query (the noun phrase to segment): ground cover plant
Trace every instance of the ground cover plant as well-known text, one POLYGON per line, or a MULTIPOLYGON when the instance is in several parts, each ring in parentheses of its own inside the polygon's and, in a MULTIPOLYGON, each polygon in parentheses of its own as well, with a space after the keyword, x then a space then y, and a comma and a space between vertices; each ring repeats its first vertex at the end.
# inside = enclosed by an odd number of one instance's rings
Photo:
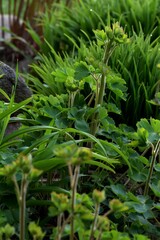
MULTIPOLYGON (((4 91, 0 91, 8 99, 8 103, 0 102, 0 165, 0 239, 81 239, 111 239, 136 239, 140 240, 153 239, 159 239, 160 235, 159 210, 159 197, 160 193, 159 184, 159 153, 160 145, 159 94, 159 38, 151 39, 150 33, 156 25, 158 17, 153 19, 152 25, 137 29, 133 26, 143 26, 143 21, 134 16, 140 12, 139 5, 142 1, 135 1, 134 7, 138 10, 132 13, 134 24, 130 23, 125 14, 114 14, 125 7, 130 10, 131 2, 119 1, 119 8, 111 12, 111 7, 116 7, 113 0, 109 7, 102 1, 78 1, 67 7, 62 3, 54 4, 54 15, 50 16, 48 10, 41 19, 44 33, 44 43, 31 26, 28 31, 39 46, 40 50, 31 66, 30 74, 24 76, 33 92, 33 97, 19 103, 14 103, 14 95, 10 98, 4 91), (7 136, 5 132, 9 121, 15 121, 22 124, 20 128, 7 136), (53 31, 58 31, 54 39, 52 34, 53 26, 48 25, 51 16, 55 20, 58 15, 60 28, 53 31), (82 21, 76 37, 75 35, 77 22, 82 21), (80 13, 74 22, 73 10, 80 13), (104 8, 96 12, 95 8, 101 7, 99 2, 103 3, 104 8), (21 109, 17 117, 13 117, 13 113, 21 109), (124 22, 129 24, 126 28, 122 26, 124 22), (93 13, 92 17, 88 13, 93 13), (137 97, 141 95, 141 100, 137 97)), ((143 1, 144 15, 150 17, 150 10, 145 6, 151 6, 156 16, 155 6, 159 6, 159 1, 151 2, 143 1)))

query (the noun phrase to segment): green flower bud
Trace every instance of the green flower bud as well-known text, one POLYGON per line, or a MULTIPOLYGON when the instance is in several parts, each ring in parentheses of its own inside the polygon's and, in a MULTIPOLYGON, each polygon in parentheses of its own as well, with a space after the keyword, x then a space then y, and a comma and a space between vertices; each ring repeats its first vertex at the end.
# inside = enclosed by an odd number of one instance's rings
POLYGON ((78 149, 78 156, 81 160, 81 162, 83 162, 91 159, 92 157, 92 152, 90 148, 82 147, 78 149))
POLYGON ((30 170, 29 175, 28 176, 30 180, 31 180, 38 177, 42 174, 43 171, 32 167, 30 170))
POLYGON ((92 157, 92 153, 90 149, 89 148, 81 147, 82 148, 78 148, 76 153, 71 159, 71 164, 76 165, 78 165, 84 162, 85 161, 90 160, 92 157))
POLYGON ((101 229, 105 231, 108 231, 110 226, 110 220, 105 216, 100 216, 99 214, 98 219, 98 223, 97 224, 100 228, 101 229))
POLYGON ((26 156, 22 155, 21 154, 17 160, 18 165, 19 163, 19 167, 23 172, 24 173, 26 174, 29 173, 32 167, 32 157, 30 154, 26 156))
POLYGON ((109 204, 110 208, 113 212, 120 212, 128 210, 128 207, 123 204, 120 200, 116 199, 112 199, 109 204))
POLYGON ((74 80, 74 78, 72 77, 67 77, 65 84, 67 89, 68 90, 72 92, 76 91, 78 88, 78 81, 74 80))
POLYGON ((29 227, 28 226, 29 231, 33 238, 33 239, 42 240, 44 238, 45 234, 46 233, 42 232, 41 226, 40 228, 35 222, 30 222, 29 227))
POLYGON ((105 191, 103 190, 104 191, 100 191, 96 189, 93 191, 93 195, 92 195, 95 202, 98 204, 104 201, 105 199, 105 191))
POLYGON ((107 36, 110 40, 113 40, 114 36, 112 29, 110 27, 106 26, 105 29, 107 36))
POLYGON ((51 200, 53 204, 54 208, 56 208, 58 210, 59 214, 61 212, 65 212, 63 211, 68 210, 69 206, 69 200, 68 195, 66 195, 62 193, 59 194, 55 192, 52 192, 51 195, 51 200))
POLYGON ((11 226, 8 224, 6 224, 4 228, 3 229, 3 230, 5 234, 6 239, 9 239, 15 232, 15 228, 11 226))
POLYGON ((3 171, 4 176, 9 177, 13 176, 16 172, 17 170, 17 166, 14 164, 10 164, 12 165, 8 165, 4 166, 3 171))

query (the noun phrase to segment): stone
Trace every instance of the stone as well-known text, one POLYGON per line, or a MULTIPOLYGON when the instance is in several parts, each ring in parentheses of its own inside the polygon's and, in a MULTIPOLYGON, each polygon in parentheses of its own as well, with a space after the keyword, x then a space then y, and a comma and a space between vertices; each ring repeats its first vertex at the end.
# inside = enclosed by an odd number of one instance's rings
MULTIPOLYGON (((6 64, 0 61, 0 88, 7 93, 7 94, 10 98, 13 91, 13 90, 16 86, 15 95, 15 102, 20 102, 32 96, 32 92, 25 82, 23 78, 19 76, 18 77, 17 79, 16 74, 14 70, 6 64)), ((7 101, 7 100, 0 92, 0 100, 7 101)))
MULTIPOLYGON (((32 92, 25 82, 23 78, 19 76, 18 75, 18 79, 16 76, 16 72, 10 67, 6 64, 0 61, 0 89, 2 89, 10 98, 12 94, 14 88, 16 88, 15 93, 15 97, 14 101, 18 103, 32 96, 32 92)), ((18 122, 13 122, 9 123, 6 129, 5 134, 6 135, 10 134, 16 130, 20 127, 20 123, 18 122)), ((8 101, 2 93, 0 93, 0 101, 3 101, 8 102, 8 101)), ((17 112, 13 114, 15 116, 19 113, 17 112)))

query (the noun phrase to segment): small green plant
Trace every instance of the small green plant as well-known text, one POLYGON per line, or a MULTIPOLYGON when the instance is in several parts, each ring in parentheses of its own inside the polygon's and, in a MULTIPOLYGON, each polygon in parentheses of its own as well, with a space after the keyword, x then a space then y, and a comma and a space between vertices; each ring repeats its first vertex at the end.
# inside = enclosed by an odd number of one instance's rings
MULTIPOLYGON (((119 44, 123 44, 127 42, 128 42, 128 40, 127 36, 119 25, 118 23, 114 23, 112 28, 108 26, 105 28, 105 32, 102 30, 98 31, 95 31, 95 35, 97 39, 98 45, 103 46, 104 51, 104 55, 102 60, 101 61, 100 72, 101 70, 100 76, 96 79, 96 86, 97 86, 95 98, 95 108, 99 107, 98 106, 103 107, 104 97, 107 85, 108 84, 110 79, 107 79, 107 75, 109 71, 109 68, 108 63, 111 56, 114 50, 119 44)), ((94 136, 95 135, 98 129, 99 123, 98 119, 99 117, 97 113, 94 113, 92 119, 91 132, 94 136)), ((92 60, 95 61, 95 60, 96 59, 92 60)))
MULTIPOLYGON (((38 170, 33 167, 32 162, 31 156, 26 156, 20 155, 18 158, 9 165, 5 165, 4 167, 0 169, 0 175, 6 177, 7 179, 12 181, 14 185, 16 195, 19 208, 19 238, 20 240, 24 240, 26 235, 25 228, 26 230, 26 196, 29 182, 34 178, 38 177, 42 172, 43 171, 38 170), (17 176, 20 174, 20 185, 17 176)), ((5 231, 5 235, 6 233, 8 231, 5 231)), ((14 233, 10 234, 11 235, 14 233)), ((9 239, 9 234, 8 237, 9 239)))
POLYGON ((78 148, 71 145, 67 149, 59 148, 56 149, 56 155, 63 158, 67 161, 68 169, 70 180, 70 188, 71 190, 69 195, 59 194, 52 192, 51 197, 52 204, 49 210, 50 216, 57 216, 57 227, 53 229, 53 233, 52 237, 57 240, 63 239, 63 235, 65 236, 69 235, 69 239, 74 240, 77 233, 80 239, 88 239, 92 240, 96 237, 100 240, 105 231, 110 231, 110 222, 107 216, 113 212, 122 212, 127 210, 128 208, 123 205, 120 201, 115 199, 110 202, 110 210, 102 216, 99 215, 100 209, 100 205, 105 199, 105 191, 94 190, 92 196, 93 200, 85 194, 81 195, 77 193, 78 181, 80 174, 80 169, 83 164, 87 161, 91 161, 92 154, 90 149, 82 148, 78 148), (67 218, 65 213, 65 212, 69 212, 67 218), (69 232, 66 230, 69 226, 69 232))
POLYGON ((8 224, 7 223, 4 227, 0 227, 0 240, 3 240, 5 237, 6 240, 10 240, 13 235, 15 234, 15 230, 14 227, 13 227, 8 224))

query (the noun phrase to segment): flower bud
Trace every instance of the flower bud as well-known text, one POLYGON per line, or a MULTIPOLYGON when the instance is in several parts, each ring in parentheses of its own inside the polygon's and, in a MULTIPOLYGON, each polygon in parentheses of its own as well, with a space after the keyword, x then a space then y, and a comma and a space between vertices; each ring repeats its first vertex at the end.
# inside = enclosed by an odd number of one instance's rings
POLYGON ((104 191, 100 191, 96 189, 93 191, 93 195, 92 195, 95 202, 98 204, 104 201, 105 199, 105 191, 103 190, 104 191))
POLYGON ((29 176, 29 180, 30 178, 31 180, 38 177, 42 174, 42 171, 38 169, 32 167, 30 170, 29 176))
POLYGON ((116 199, 112 199, 109 204, 110 208, 113 212, 120 212, 128 210, 128 207, 123 204, 120 200, 116 199))
POLYGON ((4 228, 3 229, 3 230, 5 234, 6 239, 10 239, 11 237, 15 232, 15 228, 11 226, 8 224, 6 224, 4 228))
POLYGON ((105 29, 107 36, 110 40, 113 40, 114 36, 112 29, 110 27, 106 26, 105 29))

